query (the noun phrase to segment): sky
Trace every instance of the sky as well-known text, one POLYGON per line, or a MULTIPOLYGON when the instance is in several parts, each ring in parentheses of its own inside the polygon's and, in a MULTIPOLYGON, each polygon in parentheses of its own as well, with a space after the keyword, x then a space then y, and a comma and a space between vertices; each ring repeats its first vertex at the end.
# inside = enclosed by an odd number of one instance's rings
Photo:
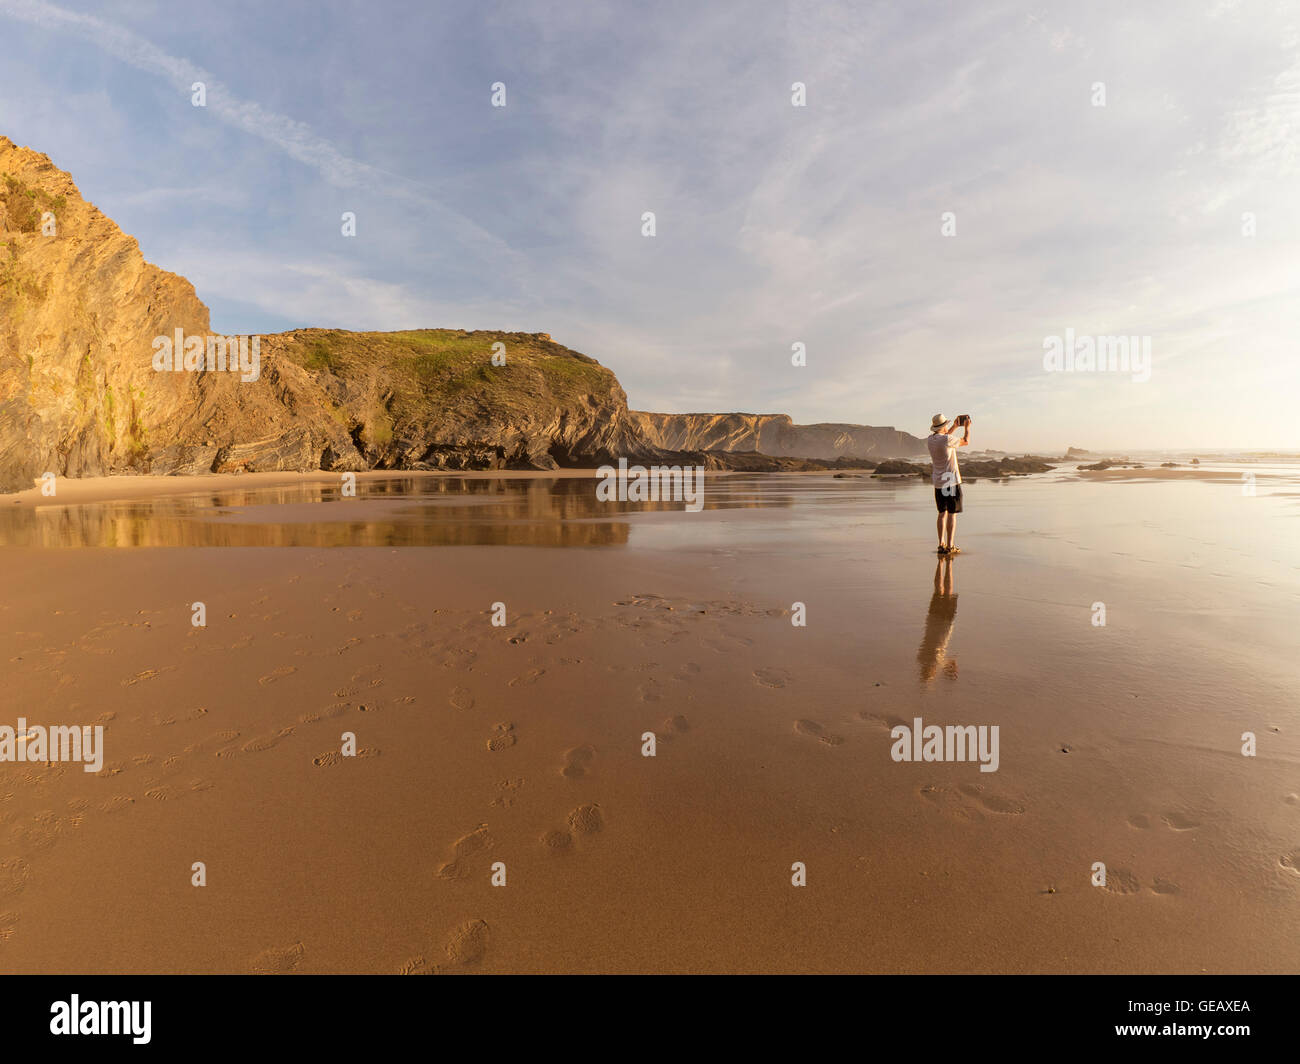
POLYGON ((1241 0, 928 3, 595 0, 255 2, 0 0, 0 134, 49 155, 89 199, 138 240, 147 259, 193 281, 219 333, 263 334, 307 326, 358 329, 456 328, 543 332, 613 369, 635 410, 788 413, 797 421, 890 425, 924 436, 932 414, 973 414, 972 445, 1009 450, 1208 448, 1300 450, 1293 410, 1300 388, 1300 4, 1241 0), (1047 368, 1045 351, 1110 336, 1136 337, 1134 351, 1150 350, 1149 372, 1047 368), (341 234, 344 211, 356 214, 356 236, 341 234), (206 85, 206 107, 191 104, 195 81, 206 85), (493 84, 505 85, 505 107, 493 106, 493 84))

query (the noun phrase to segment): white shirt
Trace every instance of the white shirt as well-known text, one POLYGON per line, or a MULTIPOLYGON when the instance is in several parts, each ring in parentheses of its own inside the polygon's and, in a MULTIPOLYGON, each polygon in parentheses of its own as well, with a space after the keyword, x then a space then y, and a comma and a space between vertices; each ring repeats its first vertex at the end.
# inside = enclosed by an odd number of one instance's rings
POLYGON ((926 442, 932 461, 932 483, 935 488, 961 484, 961 479, 956 450, 961 444, 961 439, 955 431, 949 434, 934 433, 928 437, 926 442), (952 474, 946 478, 945 474, 952 474))

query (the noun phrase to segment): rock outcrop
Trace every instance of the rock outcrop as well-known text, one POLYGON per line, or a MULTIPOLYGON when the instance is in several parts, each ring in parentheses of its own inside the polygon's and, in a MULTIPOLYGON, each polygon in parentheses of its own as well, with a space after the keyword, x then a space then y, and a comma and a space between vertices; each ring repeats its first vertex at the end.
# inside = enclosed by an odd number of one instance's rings
MULTIPOLYGON (((982 459, 964 460, 959 458, 959 467, 963 479, 972 481, 978 478, 997 478, 1051 471, 1056 467, 1050 463, 1055 460, 1037 456, 1026 455, 1021 457, 1004 457, 998 460, 982 459)), ((932 472, 930 464, 916 464, 901 460, 889 460, 879 464, 874 471, 876 476, 917 476, 930 477, 932 472)))
POLYGON ((630 416, 652 445, 672 450, 755 451, 772 456, 832 460, 842 457, 883 459, 925 454, 924 440, 893 428, 831 423, 795 425, 789 415, 732 413, 720 414, 667 414, 632 411, 630 416))

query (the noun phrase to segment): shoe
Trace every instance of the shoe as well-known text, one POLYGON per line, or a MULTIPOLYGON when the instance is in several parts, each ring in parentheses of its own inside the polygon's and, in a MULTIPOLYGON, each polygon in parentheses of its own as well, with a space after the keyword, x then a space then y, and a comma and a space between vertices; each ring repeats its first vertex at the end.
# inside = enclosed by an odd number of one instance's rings
POLYGON ((936 553, 940 555, 944 555, 948 553, 948 548, 941 545, 937 549, 936 553))
POLYGON ((945 553, 949 555, 953 555, 961 552, 961 549, 955 546, 954 546, 947 549, 945 553))

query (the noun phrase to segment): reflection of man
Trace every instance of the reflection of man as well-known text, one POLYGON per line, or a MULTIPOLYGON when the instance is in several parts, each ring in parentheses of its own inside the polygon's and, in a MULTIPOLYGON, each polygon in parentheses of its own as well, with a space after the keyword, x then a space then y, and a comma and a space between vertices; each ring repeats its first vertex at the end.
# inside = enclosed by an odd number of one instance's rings
POLYGON ((923 685, 931 684, 941 664, 948 678, 957 679, 958 662, 946 660, 947 648, 954 628, 957 600, 950 556, 944 556, 937 561, 934 579, 934 590, 930 601, 923 638, 917 656, 920 680, 923 685))
POLYGON ((954 544, 956 516, 963 508, 961 480, 956 451, 960 447, 969 445, 970 423, 966 415, 950 423, 943 414, 937 414, 932 418, 931 433, 926 442, 932 461, 932 482, 935 492, 937 511, 938 553, 942 555, 960 553, 954 544), (963 435, 959 440, 954 434, 958 427, 964 427, 963 435))

